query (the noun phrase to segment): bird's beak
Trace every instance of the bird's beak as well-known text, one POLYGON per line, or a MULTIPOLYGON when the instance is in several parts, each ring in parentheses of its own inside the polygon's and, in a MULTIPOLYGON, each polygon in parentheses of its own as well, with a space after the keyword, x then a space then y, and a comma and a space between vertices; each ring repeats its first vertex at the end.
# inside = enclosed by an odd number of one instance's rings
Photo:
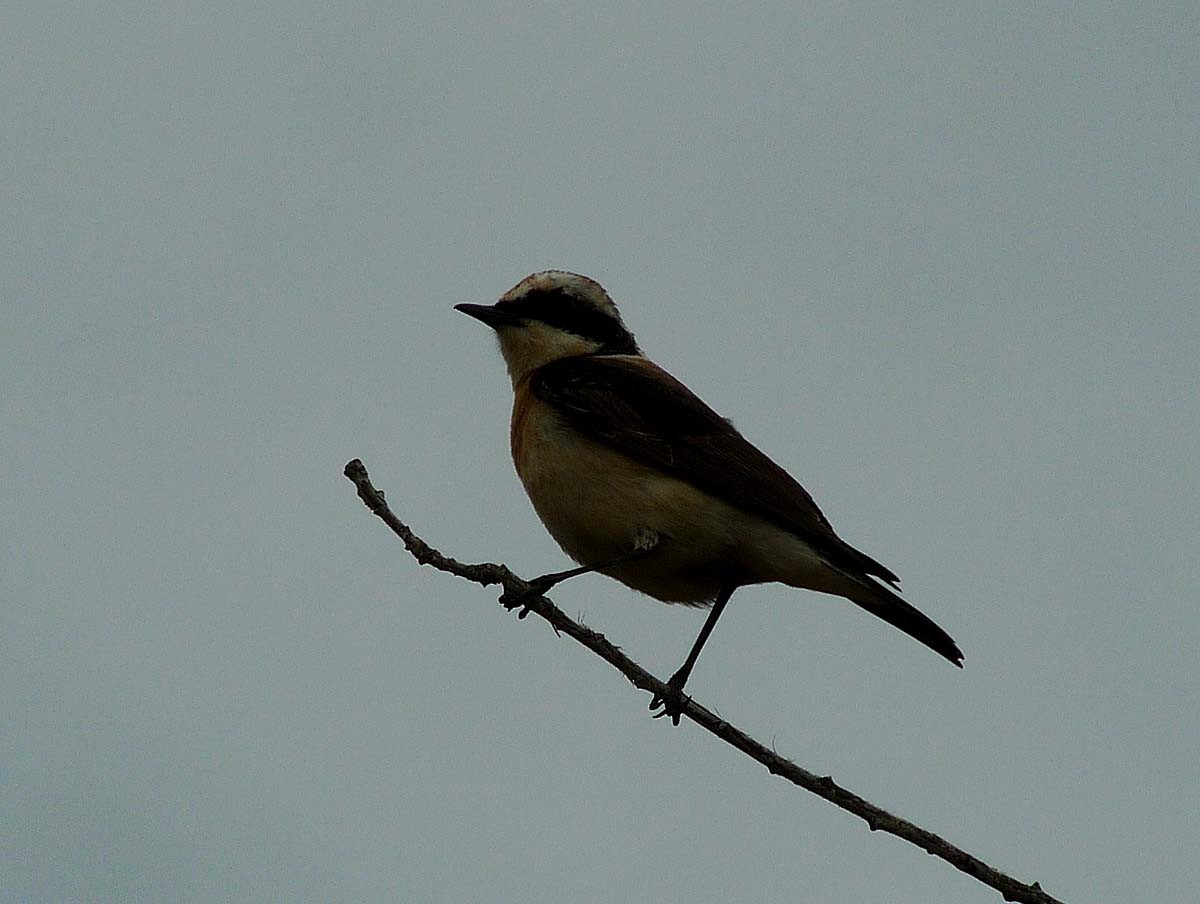
POLYGON ((455 310, 459 311, 479 320, 495 329, 518 322, 520 318, 508 312, 490 305, 466 304, 455 305, 455 310))

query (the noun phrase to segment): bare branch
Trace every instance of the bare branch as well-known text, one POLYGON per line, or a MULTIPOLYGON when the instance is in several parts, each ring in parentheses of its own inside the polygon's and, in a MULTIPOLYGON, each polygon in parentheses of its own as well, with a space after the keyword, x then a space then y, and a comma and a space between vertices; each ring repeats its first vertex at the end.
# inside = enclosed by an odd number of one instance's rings
MULTIPOLYGON (((1025 884, 997 870, 944 839, 878 807, 836 784, 830 776, 818 776, 787 760, 739 730, 687 696, 681 714, 765 766, 769 770, 865 821, 872 831, 883 831, 913 844, 1000 892, 1004 900, 1034 904, 1064 904, 1042 890, 1039 883, 1025 884)), ((356 485, 361 500, 397 534, 413 557, 420 563, 485 586, 500 584, 505 590, 499 601, 509 609, 520 607, 522 619, 530 610, 545 619, 557 632, 572 637, 620 671, 637 688, 662 696, 670 692, 666 684, 639 666, 601 634, 564 615, 547 597, 529 593, 532 586, 500 563, 463 564, 426 544, 395 516, 384 501, 383 493, 374 487, 363 464, 357 458, 346 465, 343 473, 356 485)))

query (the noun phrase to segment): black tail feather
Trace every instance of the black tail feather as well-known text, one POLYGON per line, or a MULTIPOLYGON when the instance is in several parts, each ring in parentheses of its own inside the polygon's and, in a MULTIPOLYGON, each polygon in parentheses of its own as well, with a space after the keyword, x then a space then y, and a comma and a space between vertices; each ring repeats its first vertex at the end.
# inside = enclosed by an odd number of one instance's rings
POLYGON ((956 643, 944 630, 928 617, 888 589, 865 579, 856 580, 867 592, 856 598, 852 596, 851 600, 867 611, 889 623, 938 653, 958 667, 962 667, 963 655, 956 643))

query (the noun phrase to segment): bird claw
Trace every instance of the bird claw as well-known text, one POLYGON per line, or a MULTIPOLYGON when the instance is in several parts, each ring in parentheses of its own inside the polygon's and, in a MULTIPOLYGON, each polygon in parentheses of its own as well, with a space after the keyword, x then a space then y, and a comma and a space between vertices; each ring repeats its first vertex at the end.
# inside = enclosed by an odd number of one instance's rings
POLYGON ((683 681, 677 681, 676 677, 672 677, 667 685, 668 691, 665 695, 654 694, 649 706, 650 711, 661 709, 661 711, 655 713, 653 718, 657 719, 665 716, 669 716, 673 725, 678 727, 684 706, 692 699, 682 693, 683 681))
POLYGON ((536 596, 542 596, 554 583, 544 582, 534 579, 525 590, 517 591, 506 590, 499 599, 500 604, 510 611, 519 608, 518 618, 523 619, 527 616, 530 610, 527 604, 528 600, 536 596))

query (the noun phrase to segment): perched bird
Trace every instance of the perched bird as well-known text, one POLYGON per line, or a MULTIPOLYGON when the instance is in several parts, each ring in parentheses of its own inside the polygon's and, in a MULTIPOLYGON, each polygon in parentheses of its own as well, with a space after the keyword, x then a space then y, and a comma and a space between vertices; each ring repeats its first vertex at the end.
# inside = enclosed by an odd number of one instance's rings
POLYGON ((734 591, 745 585, 776 582, 844 597, 913 637, 961 668, 962 654, 948 633, 882 583, 898 589, 898 578, 888 568, 841 540, 805 489, 679 381, 643 355, 608 294, 596 281, 573 273, 553 269, 527 276, 492 305, 460 304, 456 308, 495 329, 514 391, 510 439, 515 468, 539 517, 560 547, 582 567, 544 576, 533 582, 539 592, 577 574, 596 570, 660 601, 713 607, 684 664, 669 681, 670 695, 650 703, 678 724, 683 688, 704 644, 734 591))

